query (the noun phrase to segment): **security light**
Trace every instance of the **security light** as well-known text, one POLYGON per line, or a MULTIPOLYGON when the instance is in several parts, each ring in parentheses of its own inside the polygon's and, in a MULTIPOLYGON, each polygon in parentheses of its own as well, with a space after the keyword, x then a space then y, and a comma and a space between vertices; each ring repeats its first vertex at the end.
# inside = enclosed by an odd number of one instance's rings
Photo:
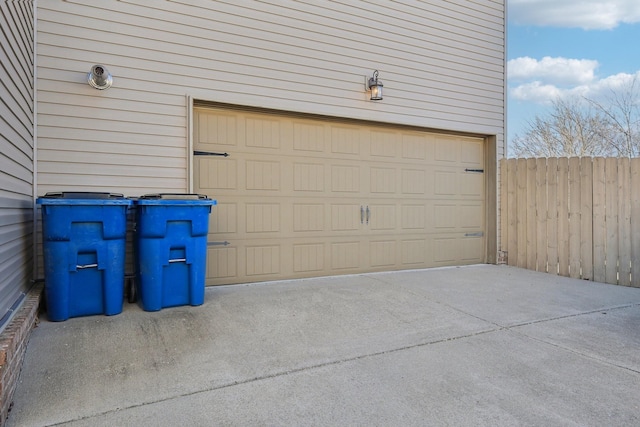
POLYGON ((376 100, 383 100, 383 86, 382 82, 378 80, 378 70, 375 70, 372 77, 367 80, 365 77, 366 84, 366 88, 371 91, 371 95, 370 99, 375 101, 376 100))
POLYGON ((113 78, 109 72, 104 66, 100 65, 94 65, 91 70, 88 74, 88 82, 92 87, 100 90, 104 90, 110 88, 113 82, 113 78))

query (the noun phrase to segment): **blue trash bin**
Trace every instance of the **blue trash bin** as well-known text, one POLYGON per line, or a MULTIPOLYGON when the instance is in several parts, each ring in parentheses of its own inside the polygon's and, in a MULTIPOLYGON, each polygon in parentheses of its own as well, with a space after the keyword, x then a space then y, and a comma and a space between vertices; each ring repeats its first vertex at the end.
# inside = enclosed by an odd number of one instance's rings
POLYGON ((211 207, 217 203, 204 195, 182 194, 151 194, 142 196, 136 202, 136 229, 135 246, 137 270, 136 290, 139 303, 145 311, 157 311, 166 307, 189 305, 195 306, 203 304, 204 298, 208 226, 211 207))
POLYGON ((37 204, 41 205, 45 283, 45 294, 48 317, 53 321, 63 321, 73 317, 99 314, 112 315, 121 313, 123 305, 126 225, 126 212, 132 201, 125 198, 120 194, 87 192, 58 192, 47 194, 43 197, 37 199, 37 204))

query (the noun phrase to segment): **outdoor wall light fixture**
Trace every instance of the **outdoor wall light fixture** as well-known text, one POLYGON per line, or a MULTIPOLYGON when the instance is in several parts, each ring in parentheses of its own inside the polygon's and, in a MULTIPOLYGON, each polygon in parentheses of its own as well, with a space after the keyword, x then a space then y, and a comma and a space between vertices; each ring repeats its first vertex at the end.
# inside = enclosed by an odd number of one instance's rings
POLYGON ((371 91, 371 95, 370 100, 374 100, 374 101, 383 99, 383 86, 382 82, 378 80, 378 70, 375 70, 372 77, 369 78, 365 77, 365 82, 366 90, 371 91))
POLYGON ((111 75, 105 67, 101 65, 94 65, 91 70, 88 74, 88 81, 89 85, 96 89, 103 90, 110 88, 113 82, 113 79, 111 75))

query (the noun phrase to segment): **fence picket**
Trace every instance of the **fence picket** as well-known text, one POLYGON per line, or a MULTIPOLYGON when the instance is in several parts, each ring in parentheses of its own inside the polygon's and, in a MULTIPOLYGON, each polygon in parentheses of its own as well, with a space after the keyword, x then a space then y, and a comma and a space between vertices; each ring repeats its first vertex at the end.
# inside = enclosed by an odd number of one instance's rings
POLYGON ((605 158, 598 157, 593 160, 593 249, 594 276, 594 280, 598 282, 605 282, 606 278, 605 274, 606 248, 605 244, 606 240, 605 207, 605 190, 606 186, 605 167, 605 158))
POLYGON ((548 272, 552 274, 558 274, 558 222, 557 199, 557 185, 558 163, 557 158, 549 158, 547 161, 547 195, 548 199, 547 208, 547 250, 548 272))
POLYGON ((527 171, 527 166, 526 159, 518 159, 517 164, 517 176, 516 181, 518 190, 516 194, 517 198, 517 237, 518 241, 517 254, 517 266, 519 267, 526 268, 527 262, 527 236, 526 232, 527 216, 527 181, 526 177, 527 171))
POLYGON ((606 241, 605 245, 606 249, 605 278, 605 283, 617 283, 618 275, 618 258, 619 254, 618 249, 618 191, 617 184, 618 174, 617 167, 618 165, 617 158, 606 158, 605 163, 606 189, 605 201, 606 205, 606 215, 605 219, 606 225, 606 241))
POLYGON ((581 238, 581 201, 580 178, 580 157, 573 157, 569 159, 569 195, 568 218, 569 222, 568 226, 569 238, 569 275, 573 278, 580 278, 581 254, 580 248, 581 238))
POLYGON ((548 272, 547 249, 547 201, 547 189, 546 174, 547 160, 544 158, 538 158, 536 161, 536 197, 535 201, 536 221, 536 239, 537 261, 537 271, 548 272))
POLYGON ((581 208, 581 278, 588 280, 593 280, 593 162, 591 158, 582 158, 580 168, 581 208))
POLYGON ((527 159, 527 199, 526 204, 527 220, 526 224, 527 246, 526 268, 532 270, 537 270, 537 250, 536 245, 537 241, 536 224, 537 223, 536 216, 536 167, 537 163, 535 158, 527 159))
POLYGON ((499 197, 500 225, 500 234, 499 239, 500 245, 498 249, 500 251, 508 251, 509 229, 509 217, 510 211, 508 208, 508 185, 505 185, 504 180, 508 179, 508 170, 510 163, 505 157, 499 161, 500 187, 499 197))
POLYGON ((509 220, 508 229, 507 252, 508 265, 514 266, 518 266, 518 226, 517 195, 518 191, 517 176, 517 161, 510 161, 507 173, 507 182, 503 182, 507 187, 508 200, 507 201, 507 207, 509 211, 508 222, 509 220))
POLYGON ((559 274, 566 277, 569 276, 569 252, 570 248, 569 244, 568 201, 569 196, 568 192, 569 180, 569 165, 568 158, 558 158, 558 180, 557 199, 558 221, 558 248, 559 274))
POLYGON ((618 229, 617 233, 618 239, 618 280, 620 285, 629 286, 631 283, 631 272, 630 268, 631 258, 631 228, 630 224, 631 218, 631 212, 630 199, 631 195, 630 188, 630 165, 629 158, 620 158, 618 161, 618 175, 617 179, 618 201, 618 229))

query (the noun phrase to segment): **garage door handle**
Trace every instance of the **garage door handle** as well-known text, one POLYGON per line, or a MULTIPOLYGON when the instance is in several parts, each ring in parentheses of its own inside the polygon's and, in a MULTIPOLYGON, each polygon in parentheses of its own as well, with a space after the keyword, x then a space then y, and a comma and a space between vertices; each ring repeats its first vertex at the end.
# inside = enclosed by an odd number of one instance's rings
POLYGON ((365 216, 364 209, 364 208, 361 204, 360 208, 361 224, 364 224, 364 214, 365 216))
POLYGON ((368 206, 366 208, 366 223, 369 224, 370 218, 370 210, 368 206))

